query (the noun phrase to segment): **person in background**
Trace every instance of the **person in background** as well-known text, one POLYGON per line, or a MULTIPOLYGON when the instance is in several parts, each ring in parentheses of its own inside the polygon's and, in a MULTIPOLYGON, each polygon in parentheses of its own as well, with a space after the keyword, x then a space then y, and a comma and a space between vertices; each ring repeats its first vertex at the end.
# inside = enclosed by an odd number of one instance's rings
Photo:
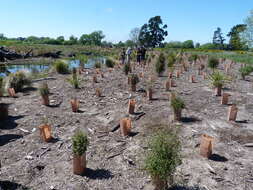
POLYGON ((138 47, 137 50, 137 64, 140 65, 141 63, 141 61, 142 51, 140 47, 138 47))
POLYGON ((143 65, 145 65, 146 55, 146 48, 143 46, 141 49, 141 61, 143 65))
POLYGON ((121 56, 121 63, 124 64, 125 64, 126 55, 126 51, 125 48, 123 48, 120 56, 121 56))
POLYGON ((128 47, 126 51, 126 59, 127 57, 126 63, 130 63, 131 55, 132 51, 131 47, 128 47))

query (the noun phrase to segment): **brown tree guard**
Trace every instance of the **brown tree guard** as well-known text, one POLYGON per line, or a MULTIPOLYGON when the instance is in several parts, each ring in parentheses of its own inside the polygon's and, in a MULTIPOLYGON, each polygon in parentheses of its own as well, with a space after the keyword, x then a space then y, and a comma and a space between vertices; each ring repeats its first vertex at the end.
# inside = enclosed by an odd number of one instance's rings
POLYGON ((152 100, 153 98, 153 93, 152 88, 150 88, 147 90, 147 94, 148 100, 152 100))
POLYGON ((93 77, 93 82, 96 83, 97 83, 97 76, 95 74, 93 77))
POLYGON ((172 78, 173 74, 174 73, 170 72, 168 74, 168 78, 172 78))
POLYGON ((180 76, 180 71, 177 71, 176 73, 176 77, 179 78, 180 76))
POLYGON ((201 137, 200 150, 200 155, 207 158, 210 158, 212 154, 213 148, 213 144, 214 138, 205 134, 204 133, 201 137))
POLYGON ((177 121, 181 121, 182 113, 182 109, 177 109, 179 110, 174 110, 174 120, 177 121))
POLYGON ((168 79, 165 84, 166 91, 169 91, 171 87, 171 80, 168 79))
POLYGON ((168 189, 168 185, 167 180, 161 179, 157 176, 156 177, 152 177, 152 182, 155 187, 155 189, 153 190, 167 190, 168 189))
POLYGON ((51 126, 47 125, 44 125, 39 127, 40 131, 40 135, 43 140, 43 141, 48 142, 52 139, 51 132, 51 126))
POLYGON ((8 116, 8 104, 0 103, 0 120, 3 120, 7 118, 8 116))
POLYGON ((95 92, 97 97, 101 97, 102 93, 101 94, 101 89, 100 88, 96 88, 96 92, 95 92))
POLYGON ((195 76, 193 75, 190 76, 190 81, 191 83, 195 83, 195 76))
POLYGON ((130 114, 134 114, 135 107, 136 103, 136 100, 134 99, 130 99, 128 105, 128 113, 130 114))
POLYGON ((233 105, 229 107, 228 116, 228 121, 236 121, 238 109, 236 106, 237 105, 233 105))
POLYGON ((120 128, 122 136, 126 136, 129 135, 129 134, 131 131, 132 126, 131 121, 131 119, 129 118, 124 118, 120 120, 120 128))
POLYGON ((16 94, 14 88, 8 88, 8 90, 7 90, 10 97, 16 97, 16 94))
POLYGON ((47 95, 43 95, 42 98, 42 105, 49 106, 49 96, 47 95))
POLYGON ((79 101, 77 99, 73 99, 70 101, 71 107, 73 112, 78 112, 79 106, 79 101))
POLYGON ((230 95, 231 94, 225 93, 222 94, 221 104, 223 105, 227 105, 228 103, 228 99, 230 95))
POLYGON ((136 84, 132 84, 131 82, 130 88, 131 86, 131 91, 134 92, 136 92, 136 84))
POLYGON ((73 173, 77 175, 83 175, 86 169, 86 153, 84 153, 84 154, 80 156, 81 155, 74 154, 73 157, 73 173))
POLYGON ((215 95, 217 96, 221 96, 222 92, 222 88, 223 87, 219 86, 215 88, 215 95))

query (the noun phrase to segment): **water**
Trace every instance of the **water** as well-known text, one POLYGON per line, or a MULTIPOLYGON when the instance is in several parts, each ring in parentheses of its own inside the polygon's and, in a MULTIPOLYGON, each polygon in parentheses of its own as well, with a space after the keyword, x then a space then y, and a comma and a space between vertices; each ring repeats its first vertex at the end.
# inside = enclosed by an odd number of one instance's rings
MULTIPOLYGON (((47 70, 51 67, 50 66, 49 64, 35 64, 37 63, 31 64, 27 64, 10 65, 6 65, 6 67, 0 65, 0 76, 6 76, 6 74, 4 71, 4 69, 6 69, 8 73, 14 73, 18 71, 22 70, 34 73, 42 72, 47 70)), ((88 60, 86 64, 84 64, 84 68, 90 69, 88 68, 93 68, 96 62, 101 62, 99 63, 104 64, 105 62, 105 58, 101 57, 98 57, 89 59, 88 60)), ((71 60, 70 62, 69 60, 69 65, 70 69, 81 66, 80 61, 78 60, 71 60)))

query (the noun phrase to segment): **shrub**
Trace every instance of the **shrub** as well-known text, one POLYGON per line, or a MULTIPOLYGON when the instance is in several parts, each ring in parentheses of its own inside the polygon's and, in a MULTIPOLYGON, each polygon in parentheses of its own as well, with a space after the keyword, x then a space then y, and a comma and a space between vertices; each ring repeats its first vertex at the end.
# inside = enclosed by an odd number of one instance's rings
POLYGON ((171 106, 175 112, 179 110, 181 110, 185 108, 185 104, 183 100, 179 97, 175 97, 171 99, 171 106))
POLYGON ((165 71, 165 58, 163 53, 162 52, 159 56, 155 66, 156 71, 159 76, 165 71))
POLYGON ((96 67, 94 68, 101 68, 101 63, 100 62, 96 62, 94 66, 96 67))
POLYGON ((171 68, 173 67, 176 61, 176 59, 175 55, 171 54, 168 58, 168 67, 171 68))
POLYGON ((147 156, 144 163, 145 165, 145 169, 151 176, 157 188, 164 189, 167 187, 167 182, 169 178, 173 183, 173 175, 176 170, 176 167, 181 164, 181 160, 180 151, 181 147, 179 139, 176 133, 171 131, 167 132, 163 131, 160 131, 152 137, 149 143, 149 148, 147 156), (160 182, 163 181, 163 186, 157 186, 162 183, 160 182))
POLYGON ((88 139, 86 134, 80 131, 79 131, 77 132, 76 132, 74 136, 72 138, 72 145, 73 153, 77 155, 81 156, 86 152, 88 144, 88 139))
POLYGON ((241 75, 243 80, 244 80, 246 76, 250 74, 252 71, 253 73, 253 67, 249 65, 246 66, 241 68, 240 69, 239 71, 241 75))
POLYGON ((23 87, 26 86, 32 85, 31 84, 31 79, 26 75, 24 71, 19 71, 13 74, 10 74, 9 83, 9 84, 11 88, 14 88, 15 92, 19 92, 22 91, 23 87))
POLYGON ((132 85, 136 85, 139 81, 139 78, 137 74, 132 74, 130 75, 131 83, 132 85))
POLYGON ((66 63, 62 61, 59 60, 54 63, 55 70, 56 68, 57 73, 64 74, 70 73, 69 72, 69 65, 66 63))
POLYGON ((219 87, 221 88, 225 83, 228 79, 225 75, 218 71, 213 72, 209 77, 210 82, 211 80, 211 84, 215 87, 219 87))
POLYGON ((50 92, 49 91, 48 84, 45 82, 41 84, 39 88, 40 95, 43 97, 44 96, 48 96, 50 92))
POLYGON ((131 67, 129 63, 128 63, 124 65, 123 70, 126 76, 127 75, 128 75, 129 72, 131 72, 131 67))
POLYGON ((106 59, 106 62, 105 63, 108 68, 113 68, 114 67, 114 63, 112 59, 106 59))
POLYGON ((76 68, 73 68, 72 73, 72 74, 71 78, 67 79, 70 84, 76 89, 79 88, 79 80, 77 76, 77 72, 76 68))
POLYGON ((219 60, 217 58, 211 57, 208 61, 208 67, 214 70, 214 69, 218 67, 219 63, 219 60))
POLYGON ((189 58, 188 60, 191 62, 193 62, 194 60, 194 62, 198 59, 198 55, 196 54, 192 54, 189 58))

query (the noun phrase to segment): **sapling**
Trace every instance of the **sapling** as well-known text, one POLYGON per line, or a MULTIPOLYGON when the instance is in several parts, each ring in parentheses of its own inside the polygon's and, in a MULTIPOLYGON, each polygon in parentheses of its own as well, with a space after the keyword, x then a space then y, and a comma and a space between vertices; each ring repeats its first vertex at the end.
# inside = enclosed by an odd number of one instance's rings
POLYGON ((108 68, 113 68, 115 64, 113 60, 109 58, 107 58, 105 63, 108 68))
POLYGON ((129 63, 125 63, 127 64, 124 64, 123 70, 126 76, 127 75, 128 75, 129 72, 131 72, 131 67, 129 63))
POLYGON ((217 92, 216 96, 217 94, 217 96, 221 96, 221 90, 225 83, 229 80, 225 75, 218 71, 214 71, 209 77, 209 79, 213 87, 214 86, 216 88, 217 92))
POLYGON ((39 88, 39 92, 42 98, 42 104, 47 106, 48 104, 49 106, 49 93, 50 93, 49 91, 48 84, 45 82, 41 84, 39 88))
POLYGON ((138 82, 139 84, 139 78, 137 74, 132 74, 128 77, 130 77, 130 81, 131 89, 132 91, 136 91, 136 86, 138 82))
POLYGON ((213 57, 212 56, 209 60, 208 58, 208 67, 212 69, 214 73, 214 69, 216 69, 217 68, 219 64, 219 60, 217 58, 213 57))
POLYGON ((69 65, 66 63, 60 60, 57 60, 54 64, 55 69, 57 73, 62 74, 68 74, 69 72, 69 65))
POLYGON ((239 71, 243 80, 245 80, 245 78, 246 76, 251 74, 253 71, 253 67, 249 65, 246 66, 242 67, 241 67, 239 71))
POLYGON ((181 119, 182 110, 185 108, 185 104, 183 100, 180 97, 176 96, 172 96, 171 101, 171 107, 173 108, 174 114, 174 118, 176 121, 180 121, 181 119))
POLYGON ((73 87, 76 89, 79 88, 79 80, 77 74, 76 68, 73 68, 72 73, 72 74, 71 78, 67 79, 70 84, 74 86, 73 87))
POLYGON ((10 74, 9 79, 9 84, 10 88, 14 88, 15 92, 19 92, 22 91, 22 90, 24 86, 28 86, 31 85, 31 80, 28 76, 24 71, 18 71, 18 72, 10 74))
POLYGON ((161 131, 156 134, 150 139, 148 152, 144 164, 145 164, 144 169, 151 175, 152 181, 155 186, 155 190, 164 190, 168 188, 168 182, 169 180, 171 186, 173 182, 173 176, 177 166, 181 164, 181 160, 180 151, 181 147, 179 139, 176 133, 171 131, 167 132, 168 131, 161 131))
POLYGON ((158 76, 162 76, 161 75, 165 70, 165 57, 163 53, 162 52, 159 56, 157 61, 155 65, 155 69, 158 75, 158 76))
POLYGON ((100 62, 96 62, 94 66, 96 66, 94 67, 98 69, 101 68, 101 63, 100 62))

